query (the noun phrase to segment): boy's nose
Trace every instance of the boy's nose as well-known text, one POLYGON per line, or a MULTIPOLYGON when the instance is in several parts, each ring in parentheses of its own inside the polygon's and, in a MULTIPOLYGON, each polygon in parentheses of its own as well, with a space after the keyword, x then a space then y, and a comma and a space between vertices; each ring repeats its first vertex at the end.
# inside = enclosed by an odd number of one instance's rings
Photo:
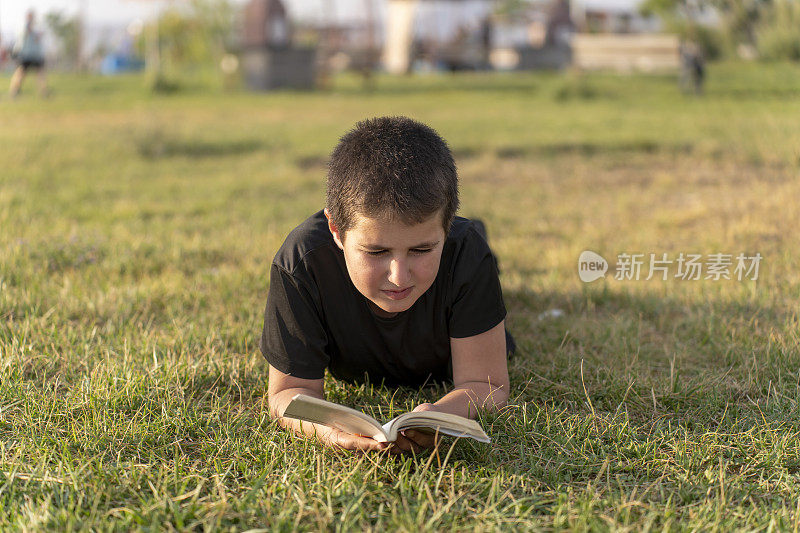
POLYGON ((407 285, 411 278, 407 263, 404 261, 394 259, 390 262, 389 277, 389 281, 396 286, 401 289, 407 288, 407 285))

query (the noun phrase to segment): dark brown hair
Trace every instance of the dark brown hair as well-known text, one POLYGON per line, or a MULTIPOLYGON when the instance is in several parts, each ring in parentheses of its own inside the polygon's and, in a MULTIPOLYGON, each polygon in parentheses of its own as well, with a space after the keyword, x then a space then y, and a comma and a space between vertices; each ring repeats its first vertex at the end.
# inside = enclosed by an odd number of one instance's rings
POLYGON ((345 232, 352 228, 357 215, 374 218, 387 216, 409 225, 423 222, 441 210, 443 227, 446 235, 459 206, 457 169, 446 142, 430 127, 406 117, 380 117, 362 121, 341 138, 331 155, 327 179, 327 208, 343 239, 345 232))

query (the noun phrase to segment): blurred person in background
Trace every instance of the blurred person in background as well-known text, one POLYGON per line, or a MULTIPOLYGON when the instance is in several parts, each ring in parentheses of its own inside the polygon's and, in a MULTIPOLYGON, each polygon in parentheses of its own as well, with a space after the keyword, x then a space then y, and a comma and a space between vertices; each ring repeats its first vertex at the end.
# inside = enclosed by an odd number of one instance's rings
POLYGON ((49 95, 45 71, 44 49, 42 39, 42 33, 37 30, 35 12, 31 9, 27 14, 24 28, 14 46, 12 54, 18 65, 11 79, 10 96, 14 99, 19 93, 26 74, 30 70, 36 70, 40 94, 44 97, 49 95))
POLYGON ((705 63, 702 50, 698 43, 690 40, 682 42, 679 47, 681 61, 680 84, 681 90, 685 93, 693 92, 698 95, 703 93, 703 84, 705 77, 705 63))

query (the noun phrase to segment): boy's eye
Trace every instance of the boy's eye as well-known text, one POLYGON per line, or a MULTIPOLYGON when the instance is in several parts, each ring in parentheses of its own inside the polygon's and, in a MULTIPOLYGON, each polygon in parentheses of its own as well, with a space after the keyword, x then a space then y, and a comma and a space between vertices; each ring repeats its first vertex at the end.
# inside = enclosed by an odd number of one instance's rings
MULTIPOLYGON (((379 256, 384 254, 388 251, 384 250, 380 250, 376 251, 366 251, 367 254, 371 256, 379 256)), ((411 252, 415 254, 421 254, 428 253, 432 251, 432 249, 410 249, 411 252)))

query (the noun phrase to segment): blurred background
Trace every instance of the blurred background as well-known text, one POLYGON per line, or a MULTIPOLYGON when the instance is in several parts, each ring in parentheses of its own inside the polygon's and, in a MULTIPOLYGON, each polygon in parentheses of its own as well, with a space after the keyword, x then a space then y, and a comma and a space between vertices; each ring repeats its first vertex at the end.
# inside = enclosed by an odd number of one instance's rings
POLYGON ((686 82, 703 83, 692 78, 692 69, 703 69, 704 61, 728 58, 751 60, 800 59, 800 6, 792 0, 167 0, 51 0, 19 1, 0 0, 0 48, 5 72, 14 70, 13 52, 22 35, 28 11, 35 10, 48 70, 59 72, 98 73, 111 76, 126 72, 148 71, 154 90, 174 89, 193 72, 215 73, 227 89, 243 85, 254 90, 325 87, 331 77, 345 70, 360 73, 367 84, 376 70, 396 74, 468 70, 603 69, 652 72, 685 69, 686 82))

